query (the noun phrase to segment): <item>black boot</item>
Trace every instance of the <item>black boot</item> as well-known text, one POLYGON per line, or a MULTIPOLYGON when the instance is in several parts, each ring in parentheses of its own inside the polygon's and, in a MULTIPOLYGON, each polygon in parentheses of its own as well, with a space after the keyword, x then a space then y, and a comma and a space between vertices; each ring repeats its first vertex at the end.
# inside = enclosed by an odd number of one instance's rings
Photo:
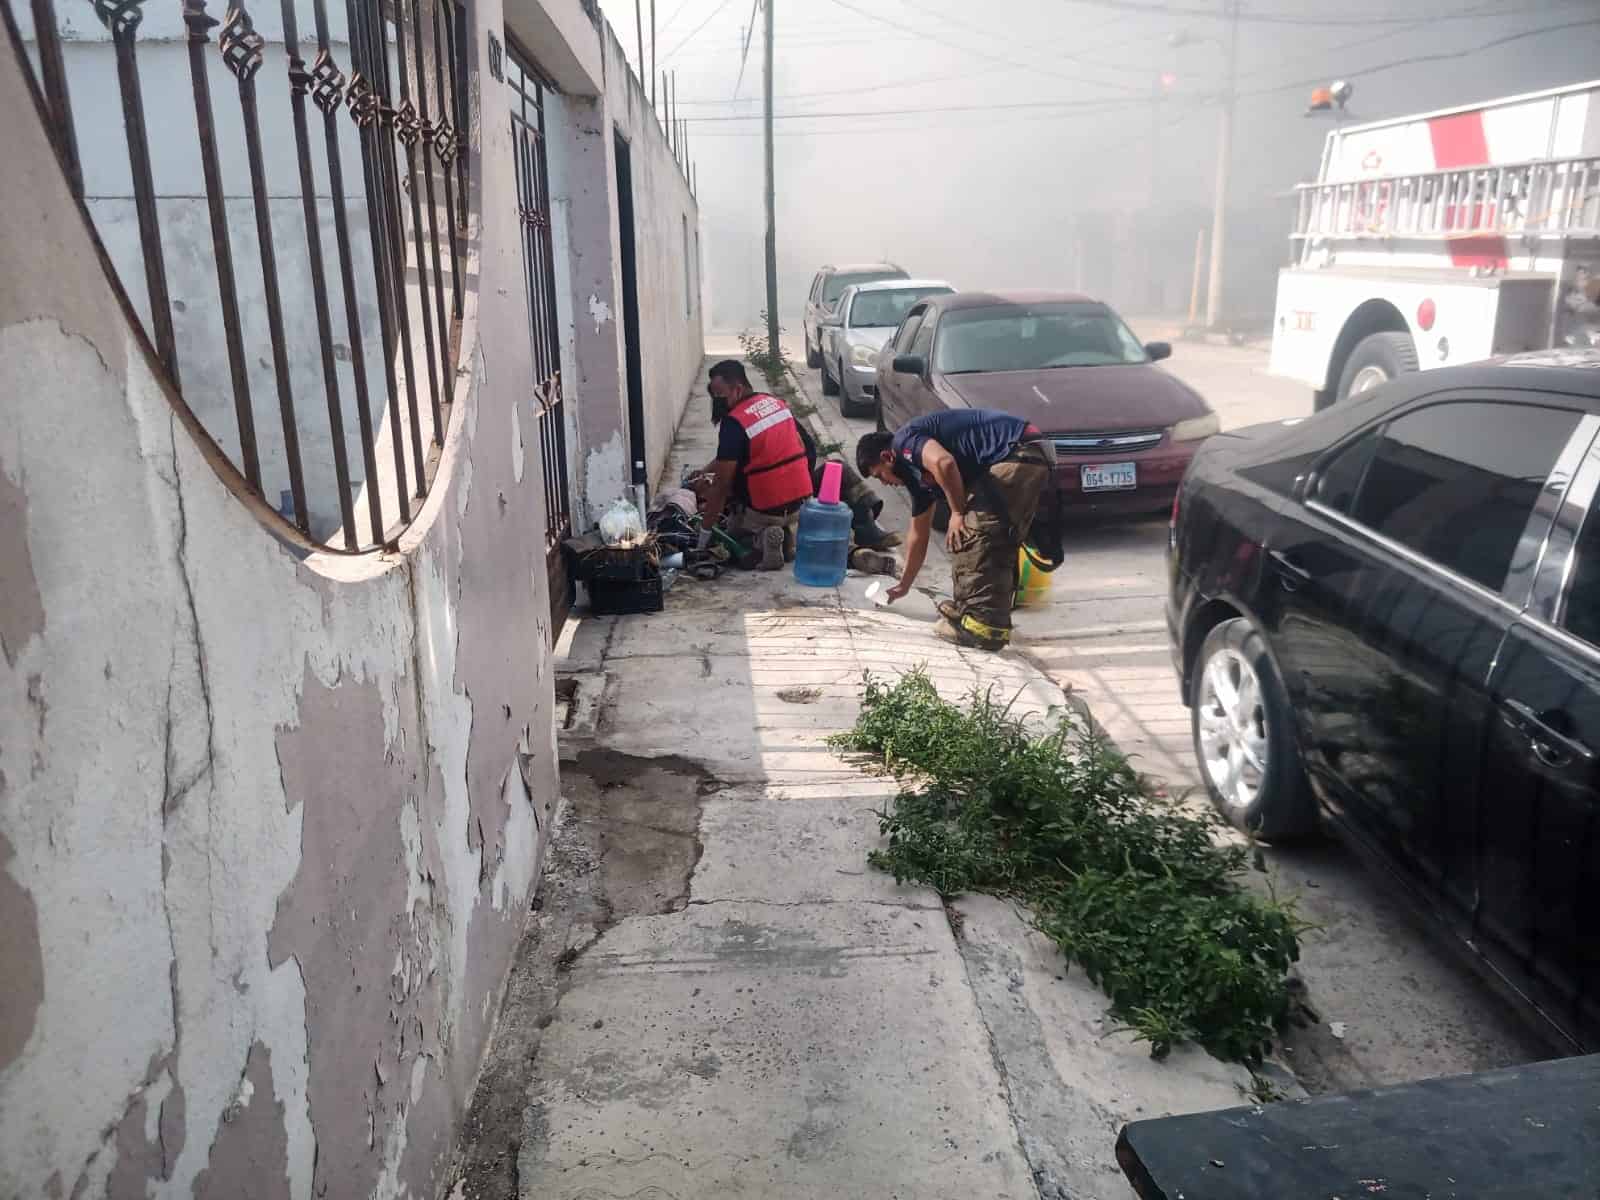
POLYGON ((878 500, 875 507, 871 501, 862 502, 853 506, 852 534, 855 546, 879 550, 886 550, 900 544, 903 538, 900 534, 883 530, 876 522, 876 510, 881 510, 882 501, 878 500))

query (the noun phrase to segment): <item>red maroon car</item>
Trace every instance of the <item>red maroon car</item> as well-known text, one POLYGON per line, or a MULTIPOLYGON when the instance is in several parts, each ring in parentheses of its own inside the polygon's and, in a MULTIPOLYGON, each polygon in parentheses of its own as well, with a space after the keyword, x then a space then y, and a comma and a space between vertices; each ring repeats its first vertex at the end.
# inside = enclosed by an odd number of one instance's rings
POLYGON ((879 358, 877 374, 881 427, 892 429, 923 413, 957 407, 990 408, 1023 417, 1051 436, 1058 455, 1057 482, 1071 512, 1132 514, 1168 510, 1198 444, 1219 428, 1216 415, 1196 391, 1154 364, 1172 354, 1168 343, 1141 344, 1112 308, 1084 296, 1061 293, 956 293, 931 296, 910 310, 879 358))

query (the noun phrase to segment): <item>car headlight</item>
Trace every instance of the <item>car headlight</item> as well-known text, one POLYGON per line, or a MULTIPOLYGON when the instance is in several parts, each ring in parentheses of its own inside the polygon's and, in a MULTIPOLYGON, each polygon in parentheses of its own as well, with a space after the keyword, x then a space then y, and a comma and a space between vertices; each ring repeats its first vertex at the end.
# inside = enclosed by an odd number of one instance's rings
POLYGON ((1196 441, 1218 433, 1220 429, 1220 420, 1214 412, 1209 412, 1204 415, 1179 422, 1171 427, 1171 437, 1174 442, 1196 441))
POLYGON ((870 346, 864 345, 856 345, 851 348, 850 361, 853 366, 861 368, 870 368, 875 366, 878 352, 870 346))

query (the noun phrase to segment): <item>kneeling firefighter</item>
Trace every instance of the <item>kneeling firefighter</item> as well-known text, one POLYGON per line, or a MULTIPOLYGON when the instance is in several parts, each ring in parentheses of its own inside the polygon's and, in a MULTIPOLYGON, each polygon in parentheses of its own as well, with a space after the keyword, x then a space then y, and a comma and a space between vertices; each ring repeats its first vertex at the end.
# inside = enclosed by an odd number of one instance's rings
MULTIPOLYGON (((755 534, 759 566, 766 570, 772 558, 759 525, 762 518, 776 515, 765 508, 773 502, 771 481, 761 481, 762 500, 752 501, 750 491, 751 475, 760 480, 763 468, 751 469, 748 428, 767 420, 775 422, 758 432, 758 437, 777 429, 773 442, 778 466, 786 466, 789 453, 788 432, 791 428, 798 436, 813 489, 819 487, 822 472, 817 443, 805 421, 796 417, 781 399, 753 391, 742 363, 729 359, 715 364, 710 373, 712 420, 720 427, 717 458, 702 474, 713 478, 702 508, 707 527, 714 524, 723 506, 714 507, 716 479, 731 468, 731 481, 723 499, 735 502, 728 521, 731 533, 755 534), (787 420, 767 411, 769 401, 794 418, 787 420)), ((879 528, 876 519, 884 504, 846 463, 845 468, 841 499, 852 509, 852 567, 869 573, 896 574, 899 566, 887 549, 899 543, 899 536, 879 528)), ((793 559, 794 519, 786 522, 783 549, 785 559, 793 559)))
POLYGON ((704 527, 710 529, 721 519, 731 497, 736 502, 728 515, 728 532, 754 540, 759 570, 780 570, 793 555, 794 536, 801 506, 814 493, 805 445, 792 412, 782 398, 753 391, 741 362, 727 359, 711 367, 709 388, 715 410, 720 409, 717 457, 701 473, 710 480, 700 500, 704 527))

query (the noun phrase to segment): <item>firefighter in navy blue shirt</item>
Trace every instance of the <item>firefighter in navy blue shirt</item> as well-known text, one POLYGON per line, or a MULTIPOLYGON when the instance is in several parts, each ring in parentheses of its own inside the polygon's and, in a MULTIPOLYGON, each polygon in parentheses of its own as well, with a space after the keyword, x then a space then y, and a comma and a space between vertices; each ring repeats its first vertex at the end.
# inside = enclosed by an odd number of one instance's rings
POLYGON ((952 562, 954 601, 940 602, 936 635, 959 644, 997 651, 1010 641, 1018 557, 1055 464, 1054 447, 1034 426, 1019 418, 993 410, 959 408, 915 418, 893 433, 869 433, 859 440, 856 456, 860 473, 910 492, 913 518, 906 545, 906 561, 898 584, 887 592, 891 602, 907 594, 925 558, 935 506, 942 495, 950 510, 946 544, 952 562))

